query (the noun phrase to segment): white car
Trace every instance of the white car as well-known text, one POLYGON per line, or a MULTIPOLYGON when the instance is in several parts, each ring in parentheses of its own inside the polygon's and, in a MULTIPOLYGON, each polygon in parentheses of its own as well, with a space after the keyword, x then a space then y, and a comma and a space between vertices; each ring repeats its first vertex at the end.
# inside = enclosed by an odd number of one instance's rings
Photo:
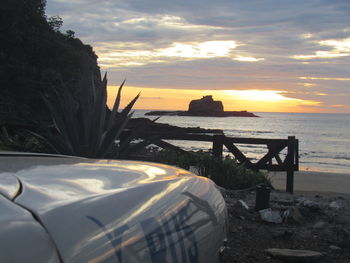
POLYGON ((213 182, 206 178, 196 176, 188 171, 167 165, 137 161, 115 160, 99 160, 53 155, 5 152, 0 152, 0 262, 114 262, 118 263, 135 262, 176 262, 180 263, 217 262, 226 237, 227 215, 225 201, 213 182))

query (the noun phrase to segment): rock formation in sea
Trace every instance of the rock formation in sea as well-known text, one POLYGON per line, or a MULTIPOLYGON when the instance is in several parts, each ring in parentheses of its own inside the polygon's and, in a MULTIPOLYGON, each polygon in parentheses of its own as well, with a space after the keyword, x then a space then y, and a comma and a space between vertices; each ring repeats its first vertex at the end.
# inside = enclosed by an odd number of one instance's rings
POLYGON ((207 95, 200 99, 192 100, 189 104, 188 111, 154 111, 148 112, 144 115, 169 116, 193 116, 214 117, 259 117, 251 112, 243 111, 224 111, 224 107, 222 102, 213 100, 212 95, 207 95))
POLYGON ((207 95, 209 96, 203 96, 203 98, 196 100, 192 100, 189 105, 188 112, 189 113, 202 115, 213 114, 220 114, 225 111, 222 102, 220 101, 214 101, 211 95, 207 95))

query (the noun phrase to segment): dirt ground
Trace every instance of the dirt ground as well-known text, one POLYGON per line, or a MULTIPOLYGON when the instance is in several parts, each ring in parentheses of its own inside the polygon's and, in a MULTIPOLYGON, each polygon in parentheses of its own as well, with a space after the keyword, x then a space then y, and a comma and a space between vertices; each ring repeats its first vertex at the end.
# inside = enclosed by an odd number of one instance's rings
MULTIPOLYGON (((261 217, 260 212, 256 211, 255 206, 255 190, 249 190, 247 191, 223 191, 224 196, 227 204, 229 219, 227 248, 222 255, 222 262, 226 263, 237 262, 241 263, 252 262, 286 262, 286 260, 277 259, 265 252, 265 249, 274 248, 281 248, 318 251, 322 253, 322 259, 315 262, 350 262, 350 197, 346 195, 342 195, 321 193, 299 193, 292 195, 287 194, 281 191, 271 191, 269 206, 276 214, 281 216, 282 222, 274 223, 264 221, 261 217), (250 208, 244 207, 246 205, 250 208)), ((289 258, 289 262, 301 262, 301 260, 294 261, 289 258)))

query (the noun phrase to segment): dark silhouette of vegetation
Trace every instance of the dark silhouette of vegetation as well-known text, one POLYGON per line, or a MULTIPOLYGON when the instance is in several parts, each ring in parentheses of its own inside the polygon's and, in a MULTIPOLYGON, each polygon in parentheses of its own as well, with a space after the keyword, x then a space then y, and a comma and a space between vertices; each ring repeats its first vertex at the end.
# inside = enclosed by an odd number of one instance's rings
POLYGON ((131 137, 137 133, 131 130, 125 141, 125 146, 116 143, 132 114, 131 109, 138 96, 122 111, 118 112, 121 88, 119 90, 115 105, 112 111, 107 108, 106 103, 107 94, 106 89, 107 81, 105 77, 101 82, 101 76, 97 61, 97 57, 90 46, 83 44, 71 29, 62 34, 61 29, 63 22, 59 16, 46 17, 45 12, 46 0, 1 0, 0 5, 0 83, 1 90, 0 103, 0 125, 2 129, 0 140, 0 149, 57 153, 99 158, 108 157, 118 157, 122 149, 130 151, 141 146, 130 147, 131 137))
POLYGON ((91 46, 83 44, 79 39, 74 37, 74 32, 70 30, 65 33, 59 32, 63 20, 57 16, 45 17, 45 0, 0 0, 0 85, 1 89, 0 104, 0 124, 27 125, 29 120, 40 119, 48 119, 46 107, 42 100, 41 94, 50 92, 58 87, 62 80, 74 95, 79 93, 79 77, 86 72, 92 72, 97 80, 101 78, 96 56, 91 46))
POLYGON ((49 152, 48 146, 41 140, 37 138, 31 134, 27 131, 23 129, 15 131, 9 131, 5 127, 1 127, 0 134, 0 150, 8 151, 29 152, 45 152, 45 153, 49 152))
POLYGON ((107 79, 105 74, 103 80, 95 81, 93 75, 84 74, 79 82, 81 89, 86 92, 80 92, 78 96, 73 96, 68 88, 63 86, 61 90, 53 92, 46 97, 44 99, 49 110, 54 126, 53 131, 44 125, 39 126, 38 132, 34 134, 43 139, 52 148, 54 152, 61 154, 87 157, 94 158, 117 158, 120 154, 120 146, 117 140, 126 126, 133 113, 131 110, 139 95, 134 98, 122 111, 118 112, 121 98, 121 93, 124 82, 120 86, 112 111, 107 114, 107 79))

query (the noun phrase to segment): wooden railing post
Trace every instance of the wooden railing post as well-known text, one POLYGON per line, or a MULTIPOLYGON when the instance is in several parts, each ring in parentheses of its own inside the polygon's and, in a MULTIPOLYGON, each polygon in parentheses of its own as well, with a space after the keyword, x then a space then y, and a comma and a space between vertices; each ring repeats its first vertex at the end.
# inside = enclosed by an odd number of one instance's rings
POLYGON ((130 144, 131 136, 132 132, 130 130, 126 129, 124 130, 123 130, 119 138, 120 142, 119 141, 119 145, 124 147, 127 148, 128 148, 130 144))
POLYGON ((293 194, 294 188, 294 168, 295 148, 296 147, 295 140, 295 136, 289 136, 288 139, 287 158, 287 174, 286 191, 292 194, 293 194))
POLYGON ((297 139, 295 139, 295 158, 294 156, 295 160, 295 165, 294 169, 295 167, 294 171, 299 171, 299 140, 297 139))
POLYGON ((214 135, 213 138, 213 155, 218 158, 221 159, 222 159, 223 155, 223 146, 224 136, 222 135, 214 135))

